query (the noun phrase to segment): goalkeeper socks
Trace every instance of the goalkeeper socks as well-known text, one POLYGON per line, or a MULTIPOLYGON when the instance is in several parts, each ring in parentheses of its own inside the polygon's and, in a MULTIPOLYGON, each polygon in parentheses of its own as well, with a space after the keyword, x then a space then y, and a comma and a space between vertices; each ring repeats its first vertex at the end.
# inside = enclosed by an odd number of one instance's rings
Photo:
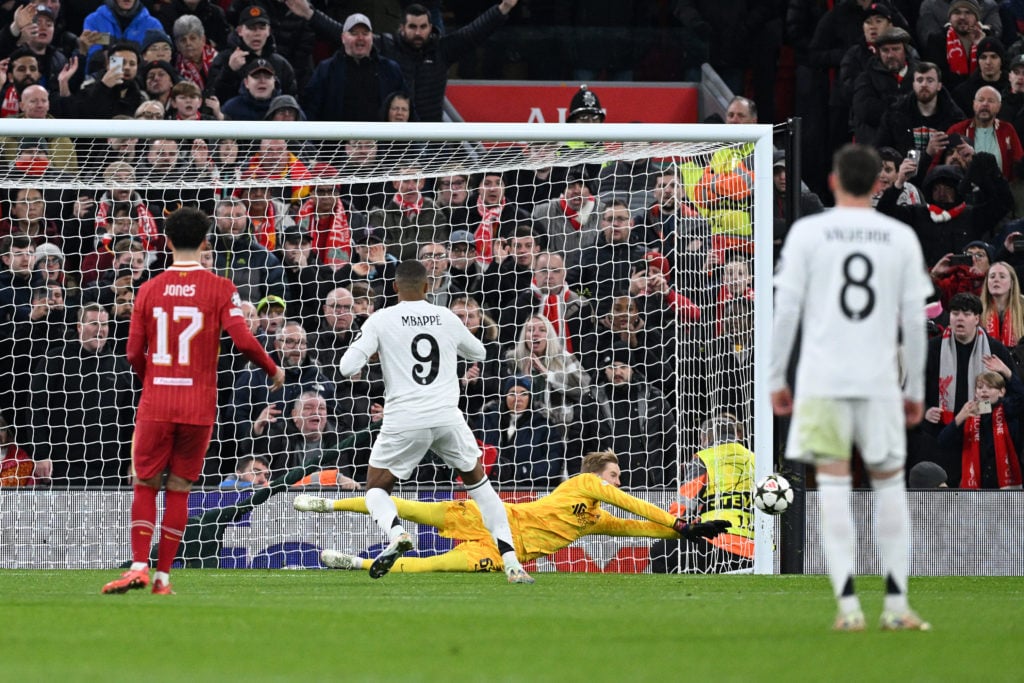
POLYGON ((365 498, 366 506, 371 516, 390 541, 394 540, 396 536, 405 531, 398 522, 398 515, 397 508, 387 492, 379 488, 374 488, 367 491, 365 498))
POLYGON ((189 495, 187 491, 179 491, 165 490, 165 509, 161 523, 161 527, 157 565, 157 572, 169 572, 177 554, 180 543, 188 518, 187 500, 189 495))
POLYGON ((874 527, 882 565, 882 572, 886 579, 885 610, 901 612, 908 609, 907 592, 909 565, 910 523, 903 478, 902 474, 883 479, 878 478, 871 480, 875 491, 874 512, 874 527))
POLYGON ((502 554, 506 569, 518 567, 519 561, 513 549, 514 545, 505 507, 490 483, 489 479, 486 476, 466 490, 480 510, 483 523, 494 539, 502 554))
POLYGON ((842 476, 818 474, 817 479, 820 491, 820 506, 822 543, 825 553, 833 590, 843 612, 847 613, 859 609, 859 602, 852 589, 852 580, 855 570, 856 544, 856 534, 850 502, 851 480, 850 475, 842 476))
POLYGON ((156 519, 156 505, 157 489, 136 483, 133 488, 134 493, 131 510, 131 524, 130 533, 133 561, 131 570, 142 570, 148 568, 151 549, 156 519))

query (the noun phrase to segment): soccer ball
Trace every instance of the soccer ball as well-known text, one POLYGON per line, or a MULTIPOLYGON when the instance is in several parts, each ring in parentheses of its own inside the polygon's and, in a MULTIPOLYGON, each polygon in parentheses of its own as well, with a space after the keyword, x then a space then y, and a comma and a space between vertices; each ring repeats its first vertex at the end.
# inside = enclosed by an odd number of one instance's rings
POLYGON ((776 473, 767 475, 758 481, 755 486, 754 497, 754 504, 759 510, 772 515, 779 515, 785 512, 793 503, 794 495, 791 485, 782 475, 776 473))

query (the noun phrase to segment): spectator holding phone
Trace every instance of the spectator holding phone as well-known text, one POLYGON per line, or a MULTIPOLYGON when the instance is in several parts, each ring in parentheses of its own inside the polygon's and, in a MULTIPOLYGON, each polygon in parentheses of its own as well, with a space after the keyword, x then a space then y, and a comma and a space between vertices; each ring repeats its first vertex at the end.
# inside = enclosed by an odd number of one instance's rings
POLYGON ((904 180, 898 177, 892 186, 883 192, 877 206, 880 212, 894 217, 911 226, 920 240, 927 265, 932 268, 948 253, 959 253, 971 242, 990 232, 1013 207, 1013 199, 1008 182, 999 169, 994 155, 979 151, 972 158, 965 171, 953 164, 938 165, 927 173, 922 188, 926 204, 899 206, 897 200, 903 189, 904 180))
POLYGON ((99 74, 94 82, 82 89, 75 97, 74 111, 80 118, 101 119, 112 118, 118 114, 133 117, 137 108, 146 98, 136 79, 140 59, 137 47, 131 43, 117 43, 110 47, 106 70, 99 74))
POLYGON ((992 261, 993 248, 987 243, 979 240, 969 243, 965 248, 963 254, 946 254, 931 268, 930 275, 939 293, 941 303, 945 306, 957 293, 966 292, 981 296, 992 261))
MULTIPOLYGON (((84 31, 94 31, 111 36, 112 41, 125 42, 130 41, 138 45, 143 45, 148 30, 163 31, 163 27, 159 20, 152 16, 140 0, 107 0, 84 19, 83 26, 84 31)), ((90 61, 101 48, 98 43, 88 48, 87 56, 90 61)), ((136 54, 136 64, 138 61, 138 54, 136 54)), ((114 54, 113 49, 109 54, 114 54)))
POLYGON ((964 117, 964 113, 943 86, 941 72, 936 63, 923 61, 915 64, 912 70, 912 92, 898 99, 892 107, 882 115, 876 146, 881 147, 889 146, 904 154, 913 149, 919 149, 924 155, 922 168, 926 170, 930 165, 933 158, 939 158, 946 145, 946 130, 964 117))
POLYGON ((1021 472, 1021 439, 1020 418, 1024 408, 1024 384, 1006 368, 1006 372, 987 370, 976 377, 974 398, 964 404, 953 421, 946 425, 938 435, 949 483, 963 489, 1020 489, 1022 481, 1021 472))
POLYGON ((1002 107, 1002 96, 996 88, 986 85, 979 88, 973 97, 973 117, 954 124, 946 133, 951 134, 960 134, 976 152, 981 151, 993 154, 1000 170, 1008 181, 1016 176, 1015 166, 1024 158, 1024 149, 1011 123, 997 119, 1002 107))
POLYGON ((930 433, 937 434, 941 427, 950 423, 969 400, 978 375, 988 370, 996 370, 1009 381, 1015 361, 1002 343, 988 335, 980 324, 982 309, 981 298, 969 293, 960 293, 953 297, 948 306, 950 325, 941 336, 929 340, 925 380, 925 426, 936 425, 930 433))
POLYGON ((879 175, 880 186, 877 194, 872 197, 873 205, 877 206, 878 201, 885 190, 893 185, 898 177, 902 178, 903 188, 897 200, 898 205, 912 205, 925 203, 920 190, 909 180, 917 175, 919 166, 920 152, 915 149, 910 149, 905 159, 896 149, 889 147, 882 147, 878 150, 882 161, 882 169, 879 175))

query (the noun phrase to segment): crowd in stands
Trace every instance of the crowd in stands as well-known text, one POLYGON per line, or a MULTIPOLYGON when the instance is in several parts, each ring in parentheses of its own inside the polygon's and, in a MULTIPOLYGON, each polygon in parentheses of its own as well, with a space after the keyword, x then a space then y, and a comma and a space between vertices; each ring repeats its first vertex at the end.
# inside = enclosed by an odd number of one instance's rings
MULTIPOLYGON (((578 471, 584 453, 608 447, 619 453, 624 487, 673 487, 680 478, 677 450, 710 412, 750 426, 752 305, 749 201, 742 206, 747 235, 725 243, 711 240, 710 224, 722 210, 719 201, 697 205, 692 188, 702 166, 677 159, 558 166, 558 145, 526 145, 524 163, 548 155, 550 167, 425 175, 416 154, 438 149, 369 139, 333 144, 266 139, 256 141, 50 137, 0 140, 13 188, 2 201, 0 224, 0 411, 11 453, 3 462, 4 483, 67 486, 118 486, 128 482, 131 436, 138 385, 123 358, 137 288, 169 264, 162 222, 177 206, 201 206, 212 218, 203 265, 234 282, 251 328, 287 373, 285 387, 273 392, 264 372, 225 352, 219 376, 220 417, 203 483, 256 487, 296 466, 316 460, 324 467, 308 482, 356 489, 365 481, 367 450, 342 448, 345 438, 380 421, 384 400, 379 365, 354 378, 341 377, 336 364, 369 314, 395 302, 394 272, 401 259, 420 259, 429 269, 428 301, 454 311, 488 349, 484 362, 459 362, 464 408, 495 481, 508 487, 550 487, 578 471), (361 172, 366 182, 336 181, 361 172)), ((303 0, 267 4, 107 0, 74 22, 82 8, 52 1, 0 7, 10 57, 1 98, 5 116, 199 120, 439 121, 449 68, 504 24, 517 1, 502 0, 462 28, 441 33, 432 7, 408 5, 395 32, 377 31, 364 13, 335 17, 303 0), (335 54, 315 62, 311 46, 328 42, 335 54)), ((569 122, 601 122, 606 117, 597 94, 583 85, 569 103, 569 122)), ((450 483, 452 474, 429 461, 414 475, 417 482, 450 483)), ((755 105, 740 98, 738 111, 751 115, 755 105)))
MULTIPOLYGON (((379 368, 349 380, 335 365, 370 313, 395 302, 394 269, 403 258, 423 260, 431 277, 428 301, 451 308, 486 345, 488 360, 460 365, 464 409, 500 485, 547 487, 578 471, 583 453, 610 448, 619 453, 624 487, 675 486, 681 479, 675 453, 696 451, 698 425, 708 419, 734 421, 736 434, 751 433, 753 307, 749 145, 720 150, 709 157, 562 165, 550 145, 526 145, 523 169, 425 174, 415 156, 438 148, 377 140, 348 140, 336 145, 281 140, 0 138, 0 161, 11 187, 0 203, 0 411, 11 456, 0 463, 3 482, 114 485, 126 482, 136 390, 123 357, 135 291, 168 264, 162 219, 180 205, 200 206, 213 219, 204 265, 235 282, 251 327, 289 375, 285 388, 272 393, 262 372, 225 353, 220 376, 221 417, 205 484, 264 468, 271 477, 314 457, 337 469, 336 485, 360 486, 369 453, 339 449, 338 441, 379 421, 383 402, 379 368), (363 173, 366 182, 332 182, 363 173)), ((434 3, 364 8, 306 0, 41 1, 0 3, 0 117, 276 121, 440 121, 448 74, 506 26, 546 20, 595 22, 600 10, 627 28, 663 21, 685 27, 696 40, 686 48, 710 62, 737 93, 723 119, 730 124, 773 120, 777 53, 783 43, 795 50, 797 110, 805 119, 804 182, 788 187, 784 154, 774 160, 776 245, 792 220, 785 193, 798 192, 801 213, 819 212, 829 201, 823 168, 831 150, 851 139, 878 145, 885 165, 876 208, 909 223, 920 237, 943 311, 936 317, 933 430, 919 433, 912 459, 937 461, 958 474, 975 452, 995 449, 987 437, 959 441, 941 428, 960 422, 985 435, 993 417, 963 413, 983 367, 1002 376, 981 382, 1012 423, 1014 453, 1020 453, 1016 408, 1018 342, 1024 334, 1018 276, 1024 262, 1023 149, 1024 8, 991 0, 722 2, 678 0, 664 18, 639 3, 596 3, 586 12, 556 1, 546 16, 535 1, 502 0, 445 29, 444 18, 466 14, 434 3), (982 364, 968 332, 951 321, 972 315, 1004 365, 982 364)), ((604 63, 575 43, 573 73, 613 79, 635 73, 636 61, 608 49, 604 63)), ((567 107, 569 122, 604 122, 598 93, 582 86, 567 107)), ((429 462, 415 474, 419 482, 451 478, 429 462)), ((999 484, 1020 485, 1019 467, 999 474, 999 484)))
MULTIPOLYGON (((802 213, 816 213, 829 198, 825 175, 830 153, 849 140, 876 146, 882 159, 881 187, 874 200, 877 210, 907 223, 918 237, 935 286, 934 303, 929 307, 931 340, 927 379, 927 422, 911 435, 910 465, 923 462, 940 465, 948 475, 948 485, 969 488, 1020 488, 1023 438, 1018 422, 1023 325, 1018 319, 1021 308, 1019 278, 1024 252, 1020 219, 1024 216, 1024 149, 1020 141, 1024 128, 1024 2, 985 0, 842 0, 830 4, 791 0, 785 10, 787 33, 796 57, 796 111, 804 120, 803 176, 799 204, 802 213)), ((785 193, 785 160, 777 157, 776 196, 785 193)), ((789 216, 776 210, 776 244, 784 238, 789 216)))

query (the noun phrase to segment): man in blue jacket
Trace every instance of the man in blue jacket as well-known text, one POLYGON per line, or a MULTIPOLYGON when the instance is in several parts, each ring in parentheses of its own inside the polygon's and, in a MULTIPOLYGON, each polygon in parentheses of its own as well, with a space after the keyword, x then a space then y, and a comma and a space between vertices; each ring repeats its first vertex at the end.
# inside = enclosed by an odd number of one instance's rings
MULTIPOLYGON (((140 0, 105 0, 104 4, 85 18, 83 30, 110 34, 111 38, 109 42, 132 41, 140 45, 143 43, 146 31, 151 29, 163 31, 163 27, 159 20, 152 16, 140 0)), ((93 45, 88 52, 89 59, 102 48, 98 45, 93 45)))

